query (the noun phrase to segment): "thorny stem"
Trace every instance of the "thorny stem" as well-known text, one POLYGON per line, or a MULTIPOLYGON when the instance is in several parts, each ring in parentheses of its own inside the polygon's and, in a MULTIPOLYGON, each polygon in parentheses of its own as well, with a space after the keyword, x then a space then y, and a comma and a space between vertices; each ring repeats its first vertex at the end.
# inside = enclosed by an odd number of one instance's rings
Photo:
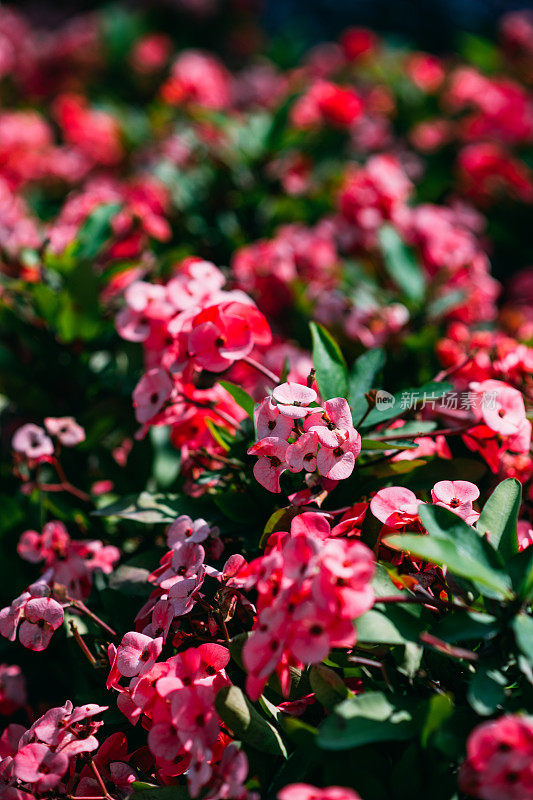
POLYGON ((109 794, 106 787, 104 782, 96 765, 93 759, 91 758, 89 763, 97 781, 99 784, 104 794, 104 797, 108 800, 113 800, 109 794))
POLYGON ((246 355, 242 360, 250 366, 254 368, 261 373, 275 384, 279 384, 280 379, 270 370, 254 359, 246 355))
POLYGON ((69 598, 70 605, 75 608, 79 610, 95 622, 104 630, 113 637, 117 637, 117 632, 108 625, 89 609, 85 605, 81 600, 76 600, 69 598))
POLYGON ((95 658, 82 638, 76 625, 73 620, 69 620, 69 626, 74 638, 82 651, 93 667, 96 667, 97 662, 95 658))
POLYGON ((212 454, 205 448, 200 448, 199 452, 209 458, 220 462, 234 468, 242 468, 245 466, 241 461, 229 459, 221 455, 216 454, 212 454))
POLYGON ((219 610, 217 613, 218 620, 222 628, 226 642, 229 645, 231 641, 227 627, 224 619, 222 614, 219 610))

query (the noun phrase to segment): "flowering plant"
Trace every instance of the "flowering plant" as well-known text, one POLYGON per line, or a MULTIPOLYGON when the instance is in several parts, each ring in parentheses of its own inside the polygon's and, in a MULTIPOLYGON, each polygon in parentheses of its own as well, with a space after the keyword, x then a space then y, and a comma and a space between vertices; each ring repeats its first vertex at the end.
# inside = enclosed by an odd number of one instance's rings
MULTIPOLYGON (((7 6, 0 9, 0 317, 5 334, 0 349, 2 435, 0 661, 0 797, 10 800, 260 800, 403 800, 427 792, 437 800, 533 800, 533 462, 531 454, 533 383, 533 286, 528 233, 533 190, 532 20, 526 13, 505 16, 497 44, 471 38, 453 59, 389 46, 370 31, 350 28, 337 42, 316 46, 291 65, 246 49, 254 23, 239 6, 232 36, 215 52, 173 37, 141 14, 117 10, 83 17, 47 33, 7 6), (501 288, 509 263, 521 270, 501 288)), ((182 14, 212 13, 222 26, 225 10, 184 1, 182 14)))

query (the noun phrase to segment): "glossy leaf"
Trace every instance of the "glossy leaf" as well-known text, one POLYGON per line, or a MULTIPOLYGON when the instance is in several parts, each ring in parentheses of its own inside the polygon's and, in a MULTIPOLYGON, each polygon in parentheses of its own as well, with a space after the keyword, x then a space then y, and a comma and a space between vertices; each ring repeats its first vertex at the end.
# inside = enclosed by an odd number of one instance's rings
POLYGON ((312 345, 313 365, 316 371, 316 380, 321 394, 324 399, 336 397, 346 397, 348 392, 348 371, 344 357, 337 343, 323 326, 312 322, 310 326, 312 338, 312 345))
POLYGON ((473 581, 483 589, 489 589, 499 597, 510 597, 511 580, 505 572, 499 556, 487 541, 457 515, 447 509, 434 505, 421 505, 419 513, 422 523, 428 532, 428 536, 411 534, 395 535, 387 538, 387 544, 447 568, 454 574, 473 581))
POLYGON ((520 482, 514 477, 501 482, 495 489, 483 507, 481 514, 476 526, 479 532, 487 535, 491 543, 506 560, 518 552, 517 523, 522 497, 522 488, 520 482))

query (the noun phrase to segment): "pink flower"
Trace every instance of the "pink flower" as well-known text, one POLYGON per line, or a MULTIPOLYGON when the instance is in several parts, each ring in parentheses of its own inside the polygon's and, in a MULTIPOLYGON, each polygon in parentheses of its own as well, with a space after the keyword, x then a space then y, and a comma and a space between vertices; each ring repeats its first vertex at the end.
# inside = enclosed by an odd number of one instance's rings
POLYGON ((370 503, 370 508, 375 517, 387 526, 399 529, 411 524, 418 519, 418 509, 420 502, 412 491, 403 487, 390 487, 380 490, 375 494, 370 503))
POLYGON ((130 678, 144 673, 151 668, 162 651, 163 641, 161 637, 153 639, 152 637, 132 631, 125 634, 116 652, 107 682, 108 688, 115 685, 122 676, 130 678))
POLYGON ((533 525, 526 520, 519 520, 517 524, 518 528, 518 538, 519 550, 521 551, 533 544, 533 525))
POLYGON ((211 532, 208 523, 202 519, 198 519, 193 522, 189 516, 182 515, 169 526, 167 533, 167 540, 169 547, 176 548, 187 542, 198 543, 205 541, 209 536, 211 532))
MULTIPOLYGON (((319 473, 325 477, 332 480, 342 480, 348 478, 353 471, 356 459, 361 450, 361 439, 360 434, 353 428, 345 434, 337 430, 333 432, 337 443, 334 447, 322 445, 318 453, 317 460, 317 465, 319 473)), ((330 440, 329 436, 332 432, 328 431, 328 441, 330 440)))
POLYGON ((515 433, 509 435, 506 443, 507 449, 514 453, 523 454, 527 454, 529 451, 531 442, 532 424, 528 419, 524 418, 515 433))
POLYGON ((202 751, 211 750, 219 734, 219 719, 214 706, 214 693, 210 687, 196 685, 192 687, 186 687, 172 694, 170 700, 172 718, 177 727, 179 738, 187 751, 192 749, 202 751))
POLYGON ((287 382, 276 387, 273 391, 273 397, 281 414, 294 419, 303 418, 317 409, 308 408, 309 404, 317 400, 317 394, 312 388, 293 382, 287 382))
POLYGON ((328 656, 333 640, 339 645, 352 646, 355 637, 353 623, 349 620, 332 620, 330 614, 316 607, 312 601, 301 603, 296 610, 293 619, 296 624, 289 641, 290 651, 300 661, 306 664, 319 663, 328 656))
POLYGON ((251 447, 248 451, 248 455, 258 455, 259 459, 254 466, 253 471, 255 477, 258 482, 267 489, 272 492, 277 493, 281 492, 280 481, 281 474, 287 469, 287 464, 285 460, 288 445, 286 441, 275 437, 267 437, 262 439, 251 447))
POLYGON ((63 609, 59 603, 50 597, 31 598, 24 607, 24 617, 19 630, 19 638, 22 645, 35 651, 42 651, 47 647, 54 632, 62 625, 64 618, 63 609))
POLYGON ((305 429, 309 431, 316 431, 319 439, 320 443, 328 447, 333 448, 337 446, 338 442, 337 434, 339 431, 344 434, 354 430, 351 413, 348 403, 344 398, 334 398, 325 402, 323 411, 318 413, 313 413, 305 420, 304 425, 305 429))
POLYGON ((271 436, 287 440, 292 432, 294 424, 289 416, 280 413, 279 407, 273 402, 272 398, 266 397, 259 405, 256 409, 254 414, 258 439, 260 439, 271 436))
POLYGON ((469 524, 472 525, 479 519, 479 513, 473 510, 472 506, 472 502, 478 498, 480 493, 478 488, 472 482, 459 480, 457 481, 440 481, 433 486, 431 493, 433 503, 448 508, 461 517, 469 524))
POLYGON ((11 605, 0 610, 0 634, 11 641, 15 640, 19 623, 22 618, 26 604, 31 598, 30 592, 26 591, 17 598, 12 601, 11 605))
POLYGON ((14 758, 13 766, 16 777, 23 782, 32 784, 34 791, 41 792, 46 792, 57 785, 68 768, 69 760, 65 754, 60 752, 52 752, 47 745, 39 743, 31 743, 21 748, 14 758))
POLYGON ((166 402, 170 397, 173 389, 173 385, 166 371, 158 368, 155 368, 148 371, 140 380, 133 393, 133 403, 135 408, 136 418, 140 423, 145 423, 152 419, 161 409, 166 402))
POLYGON ((533 722, 531 718, 508 714, 496 719, 478 725, 470 735, 467 744, 467 757, 459 771, 459 786, 462 791, 481 800, 523 800, 533 796, 533 722))
POLYGON ((54 448, 51 440, 46 434, 43 428, 31 423, 28 423, 19 428, 15 433, 12 440, 12 446, 15 451, 22 454, 28 459, 40 460, 53 454, 54 448))
POLYGON ((85 440, 85 430, 77 423, 73 417, 69 417, 55 418, 49 417, 44 419, 45 428, 51 436, 56 436, 63 445, 70 447, 77 445, 85 440))
POLYGON ((45 557, 45 553, 43 551, 41 533, 40 535, 37 531, 29 530, 24 532, 21 536, 17 546, 17 552, 21 558, 32 563, 37 563, 45 557))
POLYGON ((107 575, 111 574, 116 564, 120 558, 120 551, 114 545, 104 545, 98 540, 94 540, 86 543, 85 564, 89 570, 96 571, 100 571, 107 575))
POLYGON ((245 785, 249 767, 246 754, 239 748, 237 744, 232 742, 225 748, 220 762, 216 767, 214 786, 206 795, 205 800, 245 800, 250 797, 245 785))
POLYGON ((317 452, 319 440, 316 432, 312 431, 301 435, 296 441, 287 448, 286 457, 288 467, 291 472, 299 472, 305 469, 306 472, 313 472, 317 466, 317 452))
POLYGON ((487 426, 492 430, 505 436, 516 434, 526 418, 524 402, 521 392, 501 381, 487 380, 480 383, 472 383, 471 388, 481 395, 480 408, 482 418, 487 426))
POLYGON ((348 788, 336 786, 332 786, 325 788, 320 788, 304 783, 294 783, 286 786, 277 794, 278 800, 361 800, 360 796, 354 791, 348 788))
POLYGON ((230 104, 231 77, 221 62, 216 57, 198 50, 191 49, 182 51, 172 66, 171 75, 160 91, 165 102, 175 105, 191 103, 211 109, 224 109, 230 104))
POLYGON ((317 603, 336 617, 341 617, 352 620, 363 614, 372 607, 374 600, 374 593, 371 582, 375 572, 375 566, 372 551, 361 542, 354 540, 330 539, 325 542, 321 556, 321 569, 313 584, 313 596, 317 603))
POLYGON ((234 362, 247 356, 256 344, 269 344, 271 340, 270 328, 264 316, 252 305, 234 301, 220 305, 213 305, 203 310, 194 318, 192 330, 189 335, 188 344, 189 354, 200 367, 213 372, 222 372, 229 368, 234 362))

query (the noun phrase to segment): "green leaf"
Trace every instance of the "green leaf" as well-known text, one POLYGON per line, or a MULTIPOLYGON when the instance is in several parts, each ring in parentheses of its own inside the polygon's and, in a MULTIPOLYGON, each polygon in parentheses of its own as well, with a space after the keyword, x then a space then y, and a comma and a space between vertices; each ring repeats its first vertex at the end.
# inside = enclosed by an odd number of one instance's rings
POLYGON ((387 544, 439 565, 447 567, 451 573, 472 581, 481 587, 480 591, 489 591, 498 598, 509 598, 511 584, 509 576, 503 571, 501 559, 485 538, 481 536, 457 515, 449 510, 436 505, 421 505, 419 512, 422 523, 429 535, 404 534, 387 537, 387 544))
POLYGON ((262 533, 259 544, 260 548, 264 548, 271 534, 277 531, 290 531, 291 522, 300 512, 299 506, 290 506, 278 509, 272 513, 267 522, 262 533))
POLYGON ((329 399, 335 397, 346 397, 348 392, 348 371, 344 357, 337 343, 324 327, 311 321, 310 326, 313 346, 312 351, 314 367, 316 371, 316 379, 321 394, 324 399, 329 399))
POLYGON ((432 696, 427 705, 427 713, 421 729, 420 738, 422 746, 425 748, 432 734, 441 728, 442 724, 452 715, 454 708, 453 700, 451 696, 447 694, 440 694, 432 696))
POLYGON ((485 504, 476 526, 477 530, 482 534, 487 534, 491 543, 506 561, 518 552, 517 524, 522 494, 522 485, 515 477, 503 481, 497 486, 485 504))
POLYGON ((373 440, 372 438, 362 438, 361 445, 362 450, 374 450, 381 451, 411 449, 417 449, 418 445, 414 441, 404 440, 397 442, 385 442, 373 440))
POLYGON ((505 700, 505 694, 506 678, 499 670, 488 668, 484 665, 478 668, 475 674, 469 683, 468 694, 468 701, 476 713, 482 716, 488 716, 494 713, 497 709, 505 700))
POLYGON ((165 489, 171 485, 179 474, 181 463, 181 458, 178 450, 170 443, 169 426, 153 426, 150 430, 150 437, 154 450, 154 457, 152 471, 153 476, 157 482, 158 487, 165 489))
POLYGON ((382 692, 366 692, 348 699, 339 704, 334 711, 320 726, 317 741, 319 748, 327 750, 346 750, 366 744, 383 741, 404 740, 410 738, 416 730, 409 710, 403 705, 394 706, 382 692))
POLYGON ((518 646, 531 665, 533 665, 533 618, 525 613, 521 613, 516 616, 511 623, 518 646))
POLYGON ((393 281, 409 300, 419 303, 425 297, 425 280, 424 275, 416 259, 414 252, 406 246, 397 232, 391 225, 385 225, 380 230, 378 236, 383 255, 385 267, 393 281))
POLYGON ((208 430, 215 441, 227 452, 230 448, 233 437, 229 437, 227 429, 218 425, 210 418, 206 418, 205 420, 208 430))
POLYGON ((480 641, 488 639, 494 636, 499 631, 499 626, 497 618, 489 614, 465 611, 457 611, 452 614, 447 614, 434 630, 435 635, 445 641, 452 644, 463 641, 473 640, 480 641))
POLYGON ((109 203, 97 207, 89 216, 78 233, 77 239, 76 258, 83 260, 92 260, 96 258, 110 237, 112 232, 111 225, 112 218, 117 214, 121 207, 121 203, 109 203))
POLYGON ((375 388, 374 383, 376 376, 385 364, 385 353, 383 349, 379 348, 375 348, 367 351, 357 358, 353 365, 349 377, 349 391, 348 398, 352 411, 354 421, 355 425, 367 410, 367 403, 365 395, 370 389, 375 388))
POLYGON ((253 419, 255 403, 252 397, 242 388, 228 381, 222 380, 218 382, 233 398, 240 407, 245 410, 249 417, 253 419))
POLYGON ((341 677, 333 670, 323 665, 316 665, 311 667, 309 676, 311 688, 318 700, 326 709, 331 710, 339 703, 344 700, 352 694, 345 684, 341 677))
POLYGON ((528 547, 514 555, 511 559, 507 561, 507 568, 512 578, 513 584, 518 597, 528 603, 533 599, 533 547, 528 547))
POLYGON ((215 707, 220 717, 233 733, 235 737, 257 749, 270 755, 287 757, 287 751, 281 735, 277 729, 257 711, 239 687, 232 685, 220 689, 215 698, 215 707))
POLYGON ((466 32, 462 32, 460 36, 459 45, 460 51, 468 62, 478 68, 484 73, 496 72, 502 69, 502 52, 495 43, 476 35, 466 32))
POLYGON ((175 494, 169 494, 143 492, 139 495, 128 495, 96 511, 92 512, 94 516, 107 517, 118 517, 146 524, 161 523, 169 523, 175 520, 180 514, 187 514, 193 517, 199 517, 205 510, 205 506, 191 498, 175 494))
MULTIPOLYGON (((420 610, 416 607, 395 605, 388 605, 384 611, 373 608, 357 619, 354 623, 357 630, 357 641, 363 643, 401 645, 411 642, 419 643, 419 636, 426 626, 420 620, 420 610)), ((375 601, 379 603, 379 597, 375 601)))

